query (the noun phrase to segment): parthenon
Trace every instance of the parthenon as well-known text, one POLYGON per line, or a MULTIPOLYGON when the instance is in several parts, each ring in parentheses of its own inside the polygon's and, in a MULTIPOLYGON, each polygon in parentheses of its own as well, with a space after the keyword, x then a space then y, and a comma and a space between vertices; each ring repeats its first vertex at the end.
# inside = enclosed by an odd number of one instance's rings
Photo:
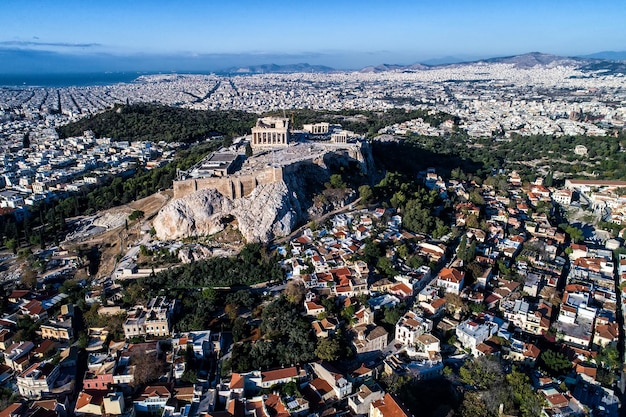
POLYGON ((276 148, 286 147, 290 141, 289 126, 289 118, 271 117, 264 117, 257 120, 256 126, 252 128, 252 140, 251 145, 253 149, 276 148))

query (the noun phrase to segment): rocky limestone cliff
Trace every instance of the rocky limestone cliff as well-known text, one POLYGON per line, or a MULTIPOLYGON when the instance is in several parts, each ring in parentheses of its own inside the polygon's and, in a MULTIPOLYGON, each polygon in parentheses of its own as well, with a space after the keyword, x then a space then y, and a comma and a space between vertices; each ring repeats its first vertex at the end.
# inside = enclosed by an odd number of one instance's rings
POLYGON ((300 217, 301 210, 299 201, 288 189, 284 182, 279 182, 258 186, 250 196, 231 200, 225 197, 214 189, 201 190, 179 199, 174 200, 160 211, 153 223, 158 238, 164 240, 172 240, 213 234, 222 231, 232 216, 236 219, 241 233, 248 242, 261 241, 265 242, 276 236, 282 236, 288 234, 293 229, 300 217))
POLYGON ((160 211, 153 223, 157 235, 160 239, 169 240, 181 239, 185 237, 208 235, 221 231, 224 227, 222 220, 233 208, 233 202, 220 194, 217 190, 207 189, 189 195, 180 199, 173 200, 160 211))
POLYGON ((301 210, 300 203, 295 194, 290 192, 285 182, 280 182, 263 185, 256 188, 250 196, 234 200, 235 207, 231 214, 237 219, 240 231, 248 243, 257 241, 266 242, 277 236, 285 236, 293 230, 301 216, 301 210))
MULTIPOLYGON (((158 238, 164 240, 175 240, 187 237, 196 237, 214 234, 224 229, 234 217, 240 231, 247 242, 266 242, 276 237, 288 235, 296 226, 308 220, 310 214, 320 215, 319 208, 313 208, 312 197, 322 192, 325 183, 329 180, 331 167, 359 171, 366 175, 374 171, 370 150, 368 146, 362 150, 360 146, 351 152, 327 152, 321 159, 300 161, 284 167, 284 181, 258 185, 248 197, 230 199, 214 189, 199 190, 193 193, 172 201, 160 211, 153 223, 158 238)), ((344 200, 325 205, 322 211, 332 210, 349 202, 344 200)), ((351 202, 356 197, 356 193, 346 193, 351 202)))

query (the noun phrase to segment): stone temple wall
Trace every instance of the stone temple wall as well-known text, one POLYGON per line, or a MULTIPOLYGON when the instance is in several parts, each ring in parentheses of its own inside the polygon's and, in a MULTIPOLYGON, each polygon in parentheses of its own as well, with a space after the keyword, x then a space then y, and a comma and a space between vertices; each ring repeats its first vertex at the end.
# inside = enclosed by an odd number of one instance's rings
POLYGON ((283 169, 280 167, 268 167, 256 173, 252 174, 233 175, 225 177, 217 177, 195 178, 178 181, 174 181, 173 187, 174 191, 174 198, 181 198, 196 191, 204 189, 216 189, 223 195, 231 199, 244 197, 250 195, 258 185, 278 182, 283 180, 283 169))

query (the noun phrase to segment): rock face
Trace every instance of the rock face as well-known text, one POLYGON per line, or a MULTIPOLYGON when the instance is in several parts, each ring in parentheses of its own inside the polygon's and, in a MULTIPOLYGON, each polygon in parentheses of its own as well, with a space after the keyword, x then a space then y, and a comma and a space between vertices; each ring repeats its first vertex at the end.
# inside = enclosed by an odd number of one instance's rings
POLYGON ((160 211, 153 223, 158 239, 171 240, 181 239, 185 237, 209 235, 223 230, 227 221, 234 217, 237 221, 241 233, 248 242, 261 241, 265 242, 276 236, 282 236, 288 234, 293 229, 300 217, 301 208, 298 200, 295 195, 291 194, 284 182, 278 182, 257 187, 250 196, 232 200, 225 197, 214 189, 201 190, 179 199, 174 200, 160 211))
MULTIPOLYGON (((312 205, 312 196, 321 193, 330 176, 329 167, 341 167, 359 170, 366 175, 370 171, 373 164, 370 152, 354 154, 340 154, 329 151, 321 161, 302 161, 285 168, 284 180, 257 186, 248 197, 230 199, 214 189, 199 190, 183 197, 172 201, 161 210, 153 222, 157 238, 164 240, 175 240, 187 237, 196 237, 218 233, 235 218, 237 222, 239 230, 247 242, 267 242, 275 237, 288 235, 297 225, 305 222, 310 214, 319 215, 312 205), (349 161, 354 161, 350 166, 349 161)), ((333 210, 349 201, 331 201, 321 211, 333 210)), ((356 193, 347 194, 350 200, 356 199, 356 193)))
POLYGON ((248 242, 260 241, 266 242, 276 236, 283 236, 289 234, 294 228, 301 216, 301 208, 300 203, 295 194, 291 194, 283 181, 257 187, 250 196, 235 200, 232 215, 237 219, 241 233, 248 242))
POLYGON ((161 210, 155 219, 153 225, 159 239, 171 240, 180 239, 190 236, 210 235, 223 230, 224 226, 222 220, 233 208, 233 202, 221 195, 217 190, 207 189, 189 195, 180 199, 173 200, 161 210))

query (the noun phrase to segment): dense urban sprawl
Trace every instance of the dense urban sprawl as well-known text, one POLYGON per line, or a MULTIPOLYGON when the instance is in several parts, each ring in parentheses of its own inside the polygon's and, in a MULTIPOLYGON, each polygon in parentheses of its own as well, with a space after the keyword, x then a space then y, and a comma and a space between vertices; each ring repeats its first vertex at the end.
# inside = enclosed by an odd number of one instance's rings
MULTIPOLYGON (((232 257, 209 258, 208 254, 233 255, 224 235, 237 232, 231 223, 219 237, 158 240, 144 211, 127 212, 99 228, 82 216, 73 219, 63 242, 36 248, 21 237, 5 241, 0 346, 4 360, 0 367, 0 413, 7 416, 102 415, 186 417, 207 416, 395 416, 428 415, 618 416, 623 390, 623 310, 626 293, 626 255, 622 226, 626 220, 626 181, 554 179, 551 173, 525 182, 516 171, 504 169, 483 178, 453 168, 449 177, 432 168, 404 178, 387 167, 379 182, 349 189, 349 173, 334 173, 326 190, 346 197, 346 203, 266 246, 249 244, 232 257), (115 246, 114 267, 97 271, 102 251, 115 246), (242 280, 215 285, 235 270, 242 280), (104 242, 106 229, 115 233, 115 239, 104 242)), ((91 188, 108 176, 130 177, 137 169, 153 170, 172 160, 180 144, 122 141, 85 134, 60 140, 55 128, 122 103, 153 102, 199 110, 243 110, 256 113, 293 109, 348 110, 429 109, 453 116, 436 127, 419 119, 387 126, 367 137, 337 129, 320 145, 309 143, 307 156, 295 154, 306 145, 289 146, 288 117, 261 119, 253 130, 253 148, 245 149, 250 137, 239 138, 229 152, 214 155, 180 175, 226 177, 234 173, 322 158, 327 149, 348 142, 374 142, 405 135, 444 136, 460 128, 470 136, 522 140, 524 135, 573 135, 604 136, 623 128, 626 117, 624 77, 567 66, 516 68, 513 64, 483 63, 418 71, 241 75, 143 75, 135 83, 106 86, 54 88, 0 88, 1 206, 5 215, 28 221, 28 210, 91 188), (258 151, 273 120, 284 120, 284 154, 258 151), (227 165, 246 158, 257 162, 240 168, 227 165)), ((588 149, 577 146, 571 153, 586 155, 588 149)))

